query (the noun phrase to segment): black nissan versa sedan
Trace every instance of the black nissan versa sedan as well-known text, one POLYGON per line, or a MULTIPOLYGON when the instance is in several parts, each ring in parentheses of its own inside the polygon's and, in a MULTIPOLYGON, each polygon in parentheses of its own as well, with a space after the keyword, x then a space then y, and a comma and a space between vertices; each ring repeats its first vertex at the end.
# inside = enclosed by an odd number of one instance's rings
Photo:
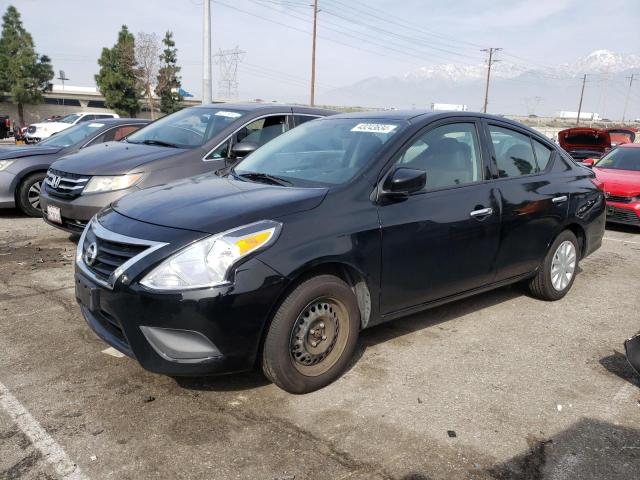
POLYGON ((153 372, 174 375, 202 375, 246 370, 260 364, 266 376, 288 392, 303 393, 319 389, 339 377, 352 356, 360 330, 413 312, 518 281, 525 281, 533 295, 544 300, 560 300, 572 286, 580 260, 600 247, 605 225, 605 197, 592 171, 577 164, 550 141, 533 130, 506 119, 471 113, 423 113, 407 112, 344 114, 309 122, 271 141, 223 175, 207 174, 130 194, 94 216, 79 241, 76 262, 76 295, 85 318, 97 335, 153 372))
POLYGON ((129 193, 175 180, 216 170, 228 166, 288 130, 309 120, 336 113, 329 110, 297 106, 266 104, 231 104, 227 103, 198 106, 181 110, 156 121, 127 138, 126 142, 110 142, 66 157, 58 161, 48 170, 41 196, 43 216, 47 223, 71 233, 81 233, 87 222, 99 210, 129 193))

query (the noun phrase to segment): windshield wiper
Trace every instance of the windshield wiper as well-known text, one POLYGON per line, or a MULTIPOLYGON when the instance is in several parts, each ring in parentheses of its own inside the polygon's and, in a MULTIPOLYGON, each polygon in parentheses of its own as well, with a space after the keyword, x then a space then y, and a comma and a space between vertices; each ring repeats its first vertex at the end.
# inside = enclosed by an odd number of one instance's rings
MULTIPOLYGON (((176 145, 168 142, 165 142, 160 140, 148 139, 141 142, 140 143, 147 145, 156 145, 169 147, 174 148, 180 148, 176 145)), ((133 143, 135 142, 130 142, 133 143)))
POLYGON ((293 183, 289 181, 279 177, 260 172, 247 172, 239 174, 232 170, 234 174, 240 177, 245 178, 256 181, 265 181, 272 184, 277 185, 284 186, 289 185, 293 185, 293 183))

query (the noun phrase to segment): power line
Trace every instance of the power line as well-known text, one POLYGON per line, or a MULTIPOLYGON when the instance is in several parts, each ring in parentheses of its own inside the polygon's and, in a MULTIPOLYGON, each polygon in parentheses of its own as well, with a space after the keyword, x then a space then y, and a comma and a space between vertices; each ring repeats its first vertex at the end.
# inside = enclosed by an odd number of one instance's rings
POLYGON ((219 49, 219 52, 214 56, 219 66, 219 70, 220 78, 218 82, 219 94, 222 98, 230 99, 238 97, 238 82, 237 78, 238 66, 246 52, 241 50, 237 46, 233 49, 223 50, 219 49))

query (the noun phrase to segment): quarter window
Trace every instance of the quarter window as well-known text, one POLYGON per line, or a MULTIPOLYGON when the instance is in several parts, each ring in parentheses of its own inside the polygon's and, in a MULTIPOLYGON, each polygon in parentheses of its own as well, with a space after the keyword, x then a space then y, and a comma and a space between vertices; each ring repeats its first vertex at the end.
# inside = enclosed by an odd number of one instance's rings
POLYGON ((400 167, 424 170, 427 175, 426 189, 440 188, 471 183, 482 180, 481 158, 475 123, 456 123, 441 126, 431 130, 422 135, 407 148, 397 162, 396 166, 400 167))
POLYGON ((548 164, 551 159, 552 154, 552 150, 548 147, 534 139, 532 139, 534 147, 537 164, 538 168, 537 169, 538 172, 545 170, 548 164))
POLYGON ((530 137, 508 129, 495 126, 489 126, 489 129, 495 154, 495 158, 499 176, 501 178, 515 177, 537 173, 537 169, 530 137))

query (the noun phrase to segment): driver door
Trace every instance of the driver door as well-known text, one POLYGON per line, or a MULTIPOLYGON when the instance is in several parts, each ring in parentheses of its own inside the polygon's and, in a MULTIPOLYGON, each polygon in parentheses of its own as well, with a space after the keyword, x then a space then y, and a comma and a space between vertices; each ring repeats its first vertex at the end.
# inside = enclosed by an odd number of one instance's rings
POLYGON ((487 171, 487 152, 481 146, 482 126, 479 121, 466 117, 458 121, 449 120, 423 129, 400 153, 392 169, 402 167, 424 170, 427 176, 426 187, 403 200, 381 205, 379 209, 382 237, 381 314, 388 315, 479 287, 491 282, 499 243, 500 225, 500 200, 487 171))

